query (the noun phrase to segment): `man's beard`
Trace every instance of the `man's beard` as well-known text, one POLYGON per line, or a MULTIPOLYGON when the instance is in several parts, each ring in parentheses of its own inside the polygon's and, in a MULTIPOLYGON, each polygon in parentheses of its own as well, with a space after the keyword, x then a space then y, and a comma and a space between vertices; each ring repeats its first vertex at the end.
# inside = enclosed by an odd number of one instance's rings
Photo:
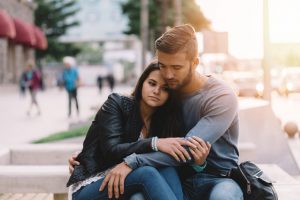
POLYGON ((189 84, 191 80, 192 74, 192 68, 190 64, 189 72, 188 73, 181 83, 178 84, 175 88, 171 88, 171 89, 176 90, 180 90, 189 84))

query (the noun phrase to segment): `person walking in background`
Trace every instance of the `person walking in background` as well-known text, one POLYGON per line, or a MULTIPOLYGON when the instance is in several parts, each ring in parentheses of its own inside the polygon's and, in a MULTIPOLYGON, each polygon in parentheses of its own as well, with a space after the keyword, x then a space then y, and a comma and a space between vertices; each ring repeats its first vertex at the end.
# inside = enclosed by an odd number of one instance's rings
POLYGON ((77 95, 77 89, 79 85, 79 75, 75 65, 76 64, 74 58, 68 56, 63 58, 63 62, 65 67, 63 71, 63 80, 66 91, 67 89, 68 95, 68 117, 71 117, 71 109, 72 99, 74 100, 76 105, 77 113, 79 116, 79 105, 77 95))
POLYGON ((33 108, 35 106, 37 110, 37 115, 41 115, 41 111, 37 100, 37 92, 40 88, 40 78, 41 80, 40 72, 34 67, 35 65, 33 60, 28 60, 26 66, 26 68, 21 77, 20 84, 21 82, 24 91, 24 93, 27 87, 29 91, 31 98, 31 102, 28 110, 27 113, 28 117, 31 113, 31 111, 33 108))

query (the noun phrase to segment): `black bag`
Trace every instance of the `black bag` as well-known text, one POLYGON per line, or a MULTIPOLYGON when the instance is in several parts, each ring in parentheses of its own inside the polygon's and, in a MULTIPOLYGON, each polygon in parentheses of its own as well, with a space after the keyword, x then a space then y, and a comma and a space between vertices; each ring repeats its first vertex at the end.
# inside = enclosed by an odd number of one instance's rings
POLYGON ((243 192, 245 200, 278 200, 278 197, 276 192, 271 181, 260 168, 253 163, 249 161, 245 161, 238 165, 238 168, 234 169, 231 170, 230 178, 231 178, 237 182, 241 188, 243 192))

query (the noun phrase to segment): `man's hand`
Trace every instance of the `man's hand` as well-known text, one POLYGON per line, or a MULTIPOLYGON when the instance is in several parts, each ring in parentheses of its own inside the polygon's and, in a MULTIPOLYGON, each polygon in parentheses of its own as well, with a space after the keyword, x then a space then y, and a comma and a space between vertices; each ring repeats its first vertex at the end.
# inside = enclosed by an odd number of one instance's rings
POLYGON ((110 171, 106 176, 101 185, 99 191, 103 191, 107 184, 108 188, 108 197, 111 198, 114 196, 117 200, 124 192, 124 185, 125 179, 127 176, 132 170, 125 162, 123 162, 113 167, 110 171))
POLYGON ((192 154, 194 159, 194 163, 198 165, 203 165, 209 153, 211 146, 212 145, 207 142, 203 141, 202 139, 196 136, 193 136, 187 139, 197 147, 195 148, 194 148, 190 146, 189 149, 192 154))
POLYGON ((74 166, 76 165, 80 165, 81 164, 77 161, 76 160, 76 159, 78 155, 78 153, 74 153, 68 160, 69 164, 69 173, 72 174, 74 170, 74 166))
POLYGON ((182 159, 182 161, 186 162, 186 160, 191 160, 190 156, 188 152, 182 145, 186 145, 190 147, 196 148, 196 145, 195 145, 189 141, 182 138, 159 138, 157 141, 157 146, 159 151, 166 153, 170 155, 175 158, 179 163, 182 159))

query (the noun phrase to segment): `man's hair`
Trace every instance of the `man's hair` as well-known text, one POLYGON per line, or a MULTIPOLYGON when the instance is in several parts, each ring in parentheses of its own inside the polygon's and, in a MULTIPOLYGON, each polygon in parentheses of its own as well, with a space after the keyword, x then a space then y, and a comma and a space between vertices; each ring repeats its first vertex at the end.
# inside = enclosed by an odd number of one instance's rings
POLYGON ((176 26, 168 30, 160 37, 155 41, 155 46, 156 50, 158 50, 162 52, 170 54, 174 54, 179 52, 183 52, 186 53, 188 59, 193 59, 198 56, 198 43, 196 37, 194 28, 191 25, 185 24, 183 25, 176 26))

